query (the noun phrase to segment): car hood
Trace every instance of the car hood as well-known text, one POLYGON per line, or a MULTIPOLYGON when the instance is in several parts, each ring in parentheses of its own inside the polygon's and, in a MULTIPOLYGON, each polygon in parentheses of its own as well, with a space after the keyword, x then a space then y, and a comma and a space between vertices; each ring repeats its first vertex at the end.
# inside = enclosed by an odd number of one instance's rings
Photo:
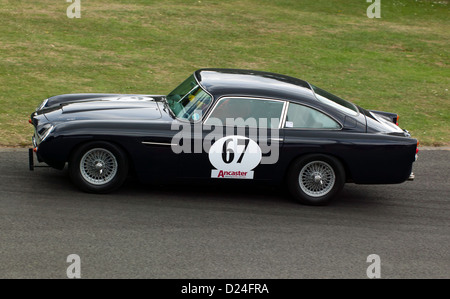
POLYGON ((100 94, 75 94, 71 95, 65 95, 53 97, 46 100, 42 106, 38 110, 38 114, 44 114, 48 121, 54 122, 55 121, 92 120, 112 120, 116 119, 145 120, 153 120, 161 118, 161 112, 159 108, 158 101, 162 101, 165 96, 136 95, 100 94))
POLYGON ((76 94, 66 94, 54 96, 49 98, 45 100, 37 110, 52 108, 65 104, 74 103, 93 101, 121 101, 140 100, 144 100, 144 98, 151 98, 157 100, 165 96, 160 95, 154 95, 132 94, 115 94, 93 93, 80 93, 76 94))

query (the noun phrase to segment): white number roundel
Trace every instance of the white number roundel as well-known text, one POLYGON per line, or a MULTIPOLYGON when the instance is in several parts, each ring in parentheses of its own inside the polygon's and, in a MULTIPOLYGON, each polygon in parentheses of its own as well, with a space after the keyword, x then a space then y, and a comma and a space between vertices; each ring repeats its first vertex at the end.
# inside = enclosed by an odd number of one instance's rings
POLYGON ((209 153, 209 159, 212 165, 217 169, 228 171, 250 171, 258 165, 262 158, 262 151, 258 144, 253 140, 243 136, 232 135, 234 136, 228 136, 218 139, 211 147, 209 153))

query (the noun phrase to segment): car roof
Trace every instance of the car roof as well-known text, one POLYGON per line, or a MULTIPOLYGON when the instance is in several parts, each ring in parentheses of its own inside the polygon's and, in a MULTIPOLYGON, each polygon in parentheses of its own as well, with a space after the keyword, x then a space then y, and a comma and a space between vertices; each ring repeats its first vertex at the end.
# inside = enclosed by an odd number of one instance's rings
POLYGON ((283 99, 306 102, 318 102, 316 99, 309 83, 303 80, 288 76, 274 73, 250 70, 234 69, 226 69, 212 68, 210 69, 202 69, 198 70, 194 73, 200 85, 215 97, 216 99, 223 96, 237 96, 260 97, 283 99))

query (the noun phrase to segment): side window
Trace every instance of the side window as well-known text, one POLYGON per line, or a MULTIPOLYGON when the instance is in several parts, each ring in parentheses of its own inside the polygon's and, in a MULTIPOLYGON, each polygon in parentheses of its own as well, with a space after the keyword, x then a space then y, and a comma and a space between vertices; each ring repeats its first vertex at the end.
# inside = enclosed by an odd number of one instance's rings
POLYGON ((286 117, 285 128, 293 128, 316 129, 340 129, 341 127, 338 123, 328 116, 314 109, 298 104, 290 103, 286 117))
POLYGON ((217 125, 221 124, 226 125, 239 126, 256 127, 278 129, 284 104, 284 102, 279 101, 243 98, 226 98, 220 100, 206 122, 209 125, 217 125))

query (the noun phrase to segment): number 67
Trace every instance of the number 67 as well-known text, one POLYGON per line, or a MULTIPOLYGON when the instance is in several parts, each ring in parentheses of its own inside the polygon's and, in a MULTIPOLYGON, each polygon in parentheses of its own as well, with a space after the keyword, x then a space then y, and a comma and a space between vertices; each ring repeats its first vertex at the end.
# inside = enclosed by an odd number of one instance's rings
MULTIPOLYGON (((235 153, 232 146, 230 146, 230 143, 234 140, 231 138, 225 141, 223 145, 222 155, 222 159, 224 163, 229 164, 233 162, 235 157, 235 153)), ((245 153, 249 144, 249 139, 238 139, 238 146, 240 145, 244 145, 244 149, 241 152, 239 157, 236 163, 238 164, 241 163, 245 153)), ((236 151, 238 151, 237 147, 236 146, 236 151)))

